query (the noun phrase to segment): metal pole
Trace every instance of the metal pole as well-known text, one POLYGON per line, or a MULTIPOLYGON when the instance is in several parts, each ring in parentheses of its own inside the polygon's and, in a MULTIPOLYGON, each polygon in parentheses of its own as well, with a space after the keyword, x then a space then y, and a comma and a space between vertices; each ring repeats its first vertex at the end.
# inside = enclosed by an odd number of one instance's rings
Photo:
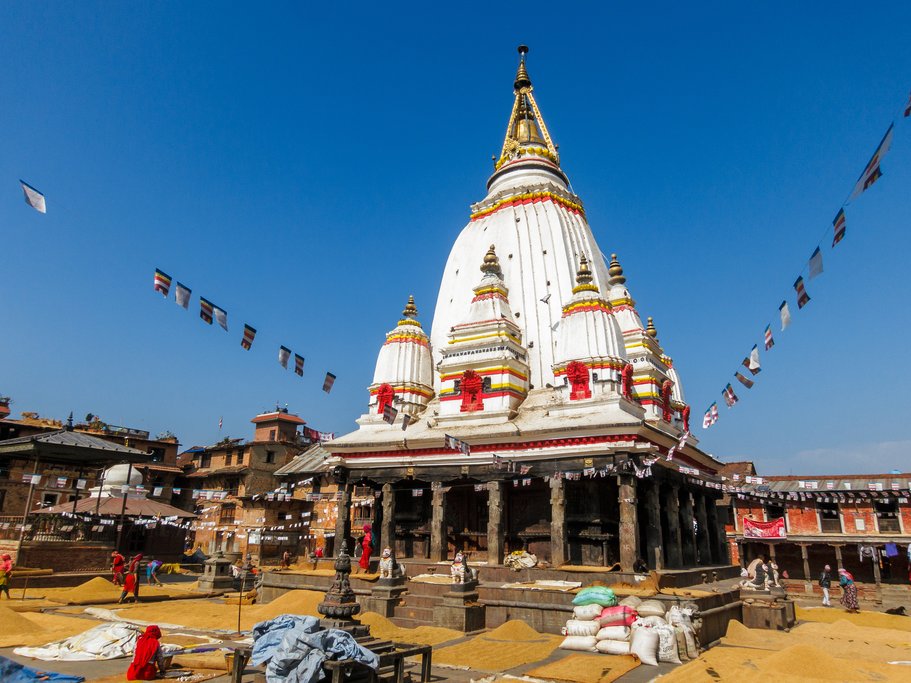
POLYGON ((73 495, 73 507, 72 512, 75 516, 77 509, 77 504, 79 496, 78 481, 83 475, 83 471, 80 467, 76 481, 74 482, 73 495))
POLYGON ((30 482, 29 490, 23 516, 19 537, 19 547, 17 553, 17 562, 20 562, 19 554, 24 538, 26 527, 31 506, 35 487, 34 478, 37 473, 39 459, 37 456, 36 458, 30 482))
POLYGON ((129 490, 129 485, 132 472, 132 464, 130 461, 128 469, 127 483, 126 484, 127 491, 123 493, 122 509, 121 510, 116 546, 116 550, 120 551, 123 536, 125 512, 129 490))
POLYGON ((246 568, 243 568, 241 589, 238 601, 237 633, 240 634, 241 632, 241 615, 242 603, 245 591, 246 568))
POLYGON ((98 493, 96 497, 96 503, 95 516, 97 517, 99 514, 100 501, 101 497, 102 489, 104 485, 106 470, 103 468, 101 468, 101 476, 97 483, 98 493))

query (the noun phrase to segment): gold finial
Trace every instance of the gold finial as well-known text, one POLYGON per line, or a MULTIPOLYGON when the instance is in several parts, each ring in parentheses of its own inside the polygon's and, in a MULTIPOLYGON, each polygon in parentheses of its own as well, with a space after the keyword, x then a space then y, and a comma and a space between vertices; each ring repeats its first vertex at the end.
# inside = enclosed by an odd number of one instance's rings
POLYGON ((583 253, 580 258, 580 263, 578 271, 577 269, 576 280, 577 284, 582 285, 592 283, 593 277, 589 267, 588 260, 583 253))
POLYGON ((522 89, 531 87, 531 82, 525 66, 525 56, 528 52, 528 47, 524 45, 518 46, 518 51, 520 55, 520 63, 517 72, 514 84, 514 88, 517 93, 522 89))
POLYGON ((484 258, 480 268, 482 272, 500 274, 501 272, 499 261, 495 251, 495 245, 491 244, 489 249, 484 258))
POLYGON ((418 313, 418 309, 416 307, 413 295, 410 295, 407 303, 402 313, 403 317, 412 319, 417 317, 418 313))
POLYGON ((652 317, 648 317, 647 320, 646 335, 652 338, 657 340, 657 330, 654 325, 652 317))
POLYGON ((627 281, 623 274, 623 270, 617 258, 617 254, 613 253, 611 255, 611 260, 609 268, 610 279, 609 281, 611 285, 618 284, 623 284, 627 281))

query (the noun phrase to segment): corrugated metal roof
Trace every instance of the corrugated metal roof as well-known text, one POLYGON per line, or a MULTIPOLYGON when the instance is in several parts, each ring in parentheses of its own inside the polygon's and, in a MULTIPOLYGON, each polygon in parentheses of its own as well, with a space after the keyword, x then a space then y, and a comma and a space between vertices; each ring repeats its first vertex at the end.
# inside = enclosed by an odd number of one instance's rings
POLYGON ((275 476, 285 476, 299 474, 310 474, 319 473, 327 471, 328 467, 326 463, 331 454, 323 448, 321 444, 315 444, 284 466, 274 472, 275 476))
POLYGON ((763 483, 747 483, 742 479, 737 484, 742 485, 745 491, 765 491, 815 493, 854 491, 897 491, 911 489, 911 473, 890 475, 857 475, 822 477, 758 477, 763 483))
POLYGON ((26 436, 0 441, 0 447, 12 446, 22 444, 37 443, 58 446, 72 447, 106 451, 113 453, 136 455, 149 455, 147 452, 125 446, 80 432, 63 429, 42 434, 26 436))

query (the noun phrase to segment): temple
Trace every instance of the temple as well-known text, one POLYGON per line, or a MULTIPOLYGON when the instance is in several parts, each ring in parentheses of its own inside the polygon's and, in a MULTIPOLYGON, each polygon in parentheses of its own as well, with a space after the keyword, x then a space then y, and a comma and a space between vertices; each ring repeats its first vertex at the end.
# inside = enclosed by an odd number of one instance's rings
POLYGON ((644 325, 616 254, 607 262, 587 222, 583 202, 573 192, 534 95, 526 64, 527 48, 521 47, 512 107, 501 152, 482 200, 471 206, 469 220, 453 246, 445 267, 429 336, 422 327, 413 297, 380 349, 366 410, 354 431, 324 445, 340 492, 336 535, 351 537, 350 502, 355 486, 375 491, 374 521, 381 548, 389 545, 397 556, 441 561, 460 551, 494 566, 508 553, 524 549, 552 567, 573 564, 620 567, 627 572, 642 559, 653 569, 728 564, 724 521, 715 505, 721 494, 720 463, 699 449, 689 430, 689 412, 677 370, 662 347, 652 317, 644 325))

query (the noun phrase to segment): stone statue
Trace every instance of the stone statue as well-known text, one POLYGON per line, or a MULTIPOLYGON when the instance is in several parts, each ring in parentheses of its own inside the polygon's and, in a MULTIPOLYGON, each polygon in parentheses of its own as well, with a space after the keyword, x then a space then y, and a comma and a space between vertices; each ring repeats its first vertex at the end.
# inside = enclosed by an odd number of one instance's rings
POLYGON ((456 554, 450 569, 453 584, 465 584, 476 580, 477 576, 477 572, 468 566, 468 560, 460 550, 456 554))
POLYGON ((379 564, 379 572, 380 578, 385 579, 399 578, 404 575, 404 567, 401 563, 397 562, 392 554, 391 549, 387 547, 383 550, 379 564))

